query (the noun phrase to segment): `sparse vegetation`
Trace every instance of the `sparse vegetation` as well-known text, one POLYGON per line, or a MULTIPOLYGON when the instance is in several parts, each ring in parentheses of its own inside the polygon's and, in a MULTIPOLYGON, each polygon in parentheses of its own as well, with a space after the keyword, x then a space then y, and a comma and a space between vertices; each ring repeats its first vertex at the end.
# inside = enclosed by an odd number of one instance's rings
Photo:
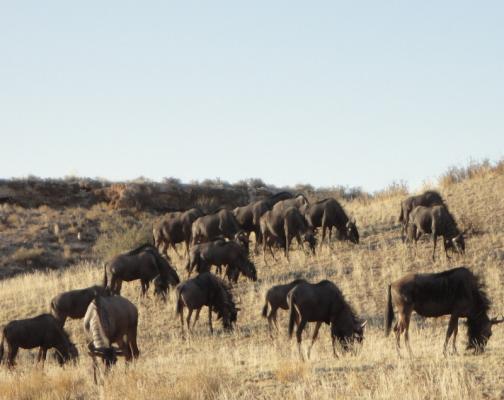
MULTIPOLYGON (((410 271, 435 272, 464 264, 482 276, 493 304, 490 315, 504 314, 504 215, 503 211, 504 176, 497 167, 440 189, 456 219, 464 229, 469 227, 466 255, 447 260, 440 255, 433 264, 430 260, 431 246, 419 243, 417 251, 402 244, 397 219, 402 190, 391 190, 386 195, 367 198, 365 202, 342 200, 344 208, 356 218, 362 242, 358 245, 334 241, 332 249, 325 247, 313 257, 293 248, 290 264, 278 254, 278 262, 264 266, 261 256, 253 257, 260 278, 255 284, 241 278, 234 290, 240 302, 237 331, 225 334, 219 326, 215 335, 209 335, 204 309, 193 336, 182 336, 179 320, 175 318, 173 292, 165 305, 152 298, 139 299, 137 284, 123 286, 123 294, 138 305, 140 317, 138 342, 141 354, 137 362, 129 367, 121 360, 106 378, 102 386, 94 385, 90 360, 85 349, 86 339, 81 321, 68 321, 67 328, 81 355, 78 365, 61 368, 49 356, 43 372, 33 364, 37 350, 20 352, 17 370, 10 372, 0 365, 0 399, 158 399, 245 399, 268 398, 301 399, 365 398, 452 399, 501 398, 504 394, 504 326, 496 326, 486 352, 477 356, 463 350, 466 327, 460 323, 458 344, 460 355, 442 356, 442 349, 447 321, 413 318, 410 333, 414 354, 413 359, 397 357, 392 337, 384 338, 383 317, 386 284, 410 271), (354 354, 333 358, 328 326, 323 325, 310 359, 304 363, 300 361, 294 340, 288 341, 286 334, 287 313, 281 309, 278 318, 281 330, 274 339, 270 338, 266 320, 261 315, 265 292, 269 287, 301 276, 311 281, 329 279, 337 283, 358 314, 368 319, 363 346, 354 354)), ((77 215, 83 215, 81 229, 99 241, 90 241, 80 257, 87 259, 94 252, 91 261, 75 261, 70 269, 22 274, 0 281, 0 324, 46 312, 49 300, 61 291, 84 287, 101 281, 103 273, 101 259, 129 248, 150 236, 150 214, 113 211, 95 206, 91 209, 82 209, 77 215)), ((71 225, 68 210, 59 212, 51 208, 32 210, 4 204, 0 209, 1 214, 20 214, 15 227, 8 228, 8 244, 2 251, 9 257, 17 247, 12 245, 13 231, 26 243, 40 242, 44 251, 53 251, 50 246, 59 246, 48 229, 25 231, 29 224, 51 225, 57 220, 69 252, 77 242, 66 232, 71 225)), ((186 261, 171 253, 173 261, 180 271, 186 261)), ((313 326, 303 339, 304 347, 310 342, 313 326)))

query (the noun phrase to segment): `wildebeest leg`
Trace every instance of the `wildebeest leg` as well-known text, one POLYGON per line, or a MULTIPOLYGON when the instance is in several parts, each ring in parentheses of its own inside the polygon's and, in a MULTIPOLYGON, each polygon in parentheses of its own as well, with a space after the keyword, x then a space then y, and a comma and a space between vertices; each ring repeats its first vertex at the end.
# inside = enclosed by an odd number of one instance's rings
POLYGON ((47 349, 41 346, 39 349, 38 358, 37 356, 37 361, 38 363, 42 362, 42 368, 44 368, 44 364, 46 359, 47 349))
POLYGON ((272 313, 270 315, 272 314, 272 317, 277 333, 279 330, 277 319, 277 314, 278 308, 275 308, 274 311, 272 309, 272 313))
POLYGON ((141 296, 144 297, 145 297, 149 287, 149 281, 143 280, 141 280, 141 296))
POLYGON ((180 309, 180 320, 182 329, 182 333, 184 333, 184 320, 183 316, 184 308, 183 305, 180 309))
POLYGON ((117 344, 119 348, 123 351, 125 358, 125 359, 127 362, 131 361, 132 356, 131 355, 131 351, 128 345, 127 346, 122 336, 121 337, 117 339, 117 344))
POLYGON ((405 316, 404 320, 405 324, 405 343, 410 356, 411 357, 412 356, 412 352, 409 341, 409 328, 411 316, 412 311, 409 311, 405 316))
POLYGON ((289 250, 291 239, 292 239, 288 233, 288 232, 287 228, 285 231, 285 237, 286 241, 285 246, 285 256, 287 260, 287 261, 291 261, 289 259, 289 250))
MULTIPOLYGON (((443 349, 443 354, 446 355, 446 351, 450 338, 458 326, 458 316, 454 314, 452 314, 450 318, 447 331, 443 349)), ((456 353, 455 342, 456 335, 454 336, 453 345, 454 350, 456 353)))
POLYGON ((189 246, 190 242, 189 240, 185 240, 186 250, 186 257, 189 258, 189 246))
POLYGON ((449 255, 448 254, 447 242, 445 237, 443 235, 443 242, 445 254, 446 258, 449 260, 451 259, 449 255))
POLYGON ((336 347, 335 344, 336 340, 336 336, 334 335, 332 335, 332 343, 333 353, 334 357, 339 358, 339 357, 336 351, 336 347))
POLYGON ((435 258, 435 254, 437 241, 437 235, 435 231, 433 230, 432 236, 433 242, 433 248, 432 259, 434 262, 435 258))
POLYGON ((17 355, 18 351, 19 348, 17 346, 13 346, 9 345, 9 348, 7 358, 7 364, 8 368, 11 368, 15 366, 15 362, 14 361, 17 355))
POLYGON ((303 319, 302 319, 297 328, 296 335, 296 336, 298 347, 299 354, 302 360, 304 361, 304 357, 303 356, 301 347, 302 337, 302 332, 304 329, 307 323, 307 320, 303 319))
POLYGON ((318 321, 317 320, 313 335, 311 344, 308 350, 308 359, 310 358, 311 350, 313 346, 315 341, 317 338, 320 327, 322 322, 318 321))
POLYGON ((132 354, 133 358, 138 358, 140 353, 138 348, 137 341, 137 333, 136 329, 132 329, 128 335, 127 336, 127 344, 132 354))
POLYGON ((212 316, 212 306, 207 307, 209 308, 209 321, 210 331, 213 336, 212 316))
POLYGON ((190 322, 193 310, 194 309, 188 308, 188 315, 186 319, 187 325, 187 327, 190 333, 192 333, 191 326, 190 327, 190 322))
POLYGON ((196 310, 195 319, 193 322, 192 328, 193 330, 195 326, 197 321, 199 318, 199 316, 201 308, 200 308, 196 310))

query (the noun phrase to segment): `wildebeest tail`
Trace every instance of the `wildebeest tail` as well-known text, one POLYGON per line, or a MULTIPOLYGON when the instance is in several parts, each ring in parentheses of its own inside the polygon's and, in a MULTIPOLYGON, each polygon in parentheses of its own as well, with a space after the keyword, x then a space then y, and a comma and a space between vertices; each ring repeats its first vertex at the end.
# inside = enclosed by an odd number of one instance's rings
POLYGON ((4 349, 4 335, 2 332, 2 336, 0 344, 0 364, 3 363, 4 349))
POLYGON ((265 303, 262 309, 262 316, 266 318, 267 317, 268 307, 268 300, 266 299, 265 303))
POLYGON ((292 293, 289 293, 288 297, 289 309, 290 316, 289 317, 289 321, 288 332, 289 338, 292 338, 292 336, 296 319, 296 312, 295 305, 292 298, 292 293))
POLYGON ((103 283, 103 287, 107 288, 107 265, 105 262, 104 267, 104 272, 103 283))
POLYGON ((176 315, 180 315, 182 313, 183 309, 183 304, 180 291, 179 288, 177 288, 176 293, 176 315))
POLYGON ((387 302, 385 313, 385 334, 387 337, 390 333, 392 324, 394 317, 394 313, 392 303, 391 289, 391 285, 388 285, 387 302))

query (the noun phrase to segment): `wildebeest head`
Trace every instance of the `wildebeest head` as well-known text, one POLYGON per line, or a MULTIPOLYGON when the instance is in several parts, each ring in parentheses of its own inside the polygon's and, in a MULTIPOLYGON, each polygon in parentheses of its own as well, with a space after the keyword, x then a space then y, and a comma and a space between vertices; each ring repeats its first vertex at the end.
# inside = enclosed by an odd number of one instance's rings
POLYGON ((243 258, 239 264, 239 268, 240 272, 244 274, 245 276, 253 281, 257 281, 257 272, 254 264, 247 258, 243 258))
POLYGON ((495 318, 489 319, 486 314, 480 314, 479 316, 475 317, 468 318, 467 322, 468 328, 468 333, 469 341, 467 347, 469 349, 473 349, 477 353, 483 352, 489 340, 492 335, 492 326, 504 322, 504 315, 500 318, 495 318))
POLYGON ((331 323, 331 333, 338 341, 343 351, 350 351, 355 342, 361 344, 364 338, 364 329, 368 321, 362 321, 355 319, 352 324, 352 326, 345 327, 335 323, 331 323))
POLYGON ((456 252, 463 254, 465 253, 465 242, 463 234, 465 233, 461 233, 451 239, 451 241, 456 252))
POLYGON ((124 355, 123 351, 118 348, 113 346, 96 348, 91 341, 88 345, 88 354, 93 357, 97 357, 101 358, 107 367, 109 367, 117 363, 117 356, 122 356, 124 355))
POLYGON ((245 231, 241 230, 237 232, 234 237, 235 242, 242 246, 247 252, 248 254, 249 248, 249 239, 245 231))
POLYGON ((309 247, 313 254, 315 254, 316 242, 315 234, 314 233, 312 229, 308 229, 305 233, 304 236, 304 240, 307 244, 308 242, 309 247))
POLYGON ((77 348, 74 343, 70 342, 69 342, 67 346, 62 350, 64 351, 59 351, 57 348, 54 356, 59 364, 60 365, 62 365, 69 361, 73 361, 75 362, 78 358, 78 352, 77 348))
POLYGON ((167 279, 164 279, 161 275, 157 275, 154 279, 153 281, 154 285, 154 293, 155 295, 160 297, 162 300, 166 302, 166 296, 168 292, 169 286, 167 279))
POLYGON ((359 234, 356 226, 356 222, 355 219, 351 219, 353 220, 349 220, 346 224, 346 230, 345 235, 346 233, 346 239, 350 241, 355 244, 359 244, 359 234))

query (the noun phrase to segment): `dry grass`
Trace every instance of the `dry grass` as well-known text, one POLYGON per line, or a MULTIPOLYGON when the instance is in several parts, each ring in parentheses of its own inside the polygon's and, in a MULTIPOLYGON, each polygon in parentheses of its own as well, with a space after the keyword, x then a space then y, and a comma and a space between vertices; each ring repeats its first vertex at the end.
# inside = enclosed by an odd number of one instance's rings
MULTIPOLYGON (((399 358, 396 354, 392 338, 383 336, 383 312, 386 284, 410 271, 438 271, 464 264, 483 276, 493 303, 492 314, 502 314, 504 308, 504 176, 496 174, 488 174, 445 187, 442 192, 456 218, 464 224, 473 221, 479 232, 468 237, 466 256, 447 261, 440 252, 435 263, 430 262, 431 243, 421 243, 416 253, 402 245, 397 223, 398 205, 402 195, 394 194, 370 200, 349 202, 344 205, 356 218, 361 234, 361 244, 334 243, 332 249, 325 248, 313 258, 296 251, 289 264, 284 260, 264 266, 261 257, 255 259, 260 280, 256 283, 241 280, 235 289, 241 308, 236 331, 230 334, 222 332, 219 325, 215 335, 210 337, 205 309, 192 336, 183 336, 174 312, 173 292, 166 305, 151 298, 139 300, 137 283, 124 284, 124 294, 138 305, 140 314, 139 339, 141 358, 134 364, 126 367, 121 360, 101 386, 93 385, 91 363, 83 348, 86 341, 80 321, 69 321, 67 328, 82 354, 78 365, 59 368, 53 361, 47 362, 43 372, 34 365, 35 351, 22 350, 18 358, 18 368, 13 372, 0 368, 0 399, 7 399, 234 399, 280 398, 289 399, 370 398, 444 399, 463 398, 504 398, 504 326, 496 327, 486 352, 478 357, 464 351, 465 329, 462 323, 458 341, 460 355, 442 356, 442 346, 447 323, 446 317, 436 320, 413 319, 411 337, 414 356, 399 358), (289 280, 296 276, 304 276, 313 281, 329 278, 340 287, 359 314, 369 320, 364 344, 357 354, 333 358, 328 327, 323 325, 309 361, 301 363, 294 342, 286 339, 286 312, 280 312, 279 321, 283 329, 273 340, 268 334, 266 321, 260 315, 266 289, 275 283, 289 280)), ((102 264, 82 262, 67 270, 28 274, 0 282, 0 323, 46 311, 51 297, 64 290, 85 286, 101 280, 102 264)), ((176 265, 182 270, 183 261, 173 255, 176 265)), ((308 332, 304 341, 305 351, 308 342, 308 332)))

